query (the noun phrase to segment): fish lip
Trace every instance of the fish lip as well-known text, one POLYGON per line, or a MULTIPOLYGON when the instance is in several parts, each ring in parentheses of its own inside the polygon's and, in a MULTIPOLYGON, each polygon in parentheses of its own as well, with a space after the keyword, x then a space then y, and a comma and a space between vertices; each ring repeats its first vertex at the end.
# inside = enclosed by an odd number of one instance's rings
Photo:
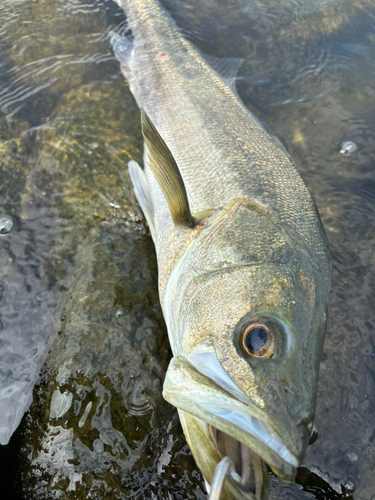
POLYGON ((231 380, 218 361, 214 352, 206 351, 206 364, 202 365, 203 357, 199 360, 199 349, 190 354, 180 355, 174 357, 168 370, 163 392, 165 399, 178 408, 191 414, 198 418, 206 424, 216 428, 242 443, 259 456, 282 479, 289 482, 294 482, 297 467, 301 464, 300 457, 291 452, 285 444, 279 433, 263 417, 263 412, 253 404, 249 398, 232 382, 232 386, 228 386, 226 378, 231 380), (173 374, 169 372, 174 361, 178 365, 178 369, 183 370, 180 383, 176 378, 172 381, 173 374), (205 396, 204 389, 202 393, 201 383, 210 384, 211 391, 217 394, 205 396), (192 383, 197 383, 197 390, 186 389, 190 371, 192 383), (200 382, 198 374, 202 377, 200 382))

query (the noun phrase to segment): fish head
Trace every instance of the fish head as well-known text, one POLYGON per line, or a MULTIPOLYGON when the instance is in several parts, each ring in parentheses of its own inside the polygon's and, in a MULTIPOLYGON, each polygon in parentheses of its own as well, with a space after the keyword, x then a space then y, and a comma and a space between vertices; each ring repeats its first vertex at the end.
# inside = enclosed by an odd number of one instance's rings
POLYGON ((197 461, 207 480, 211 479, 213 470, 204 466, 204 454, 213 455, 207 443, 217 449, 218 458, 226 453, 243 468, 239 455, 243 453, 237 443, 245 446, 249 456, 258 457, 285 481, 293 481, 298 467, 302 462, 313 428, 320 356, 323 344, 329 287, 325 282, 316 260, 309 249, 289 238, 266 213, 240 203, 231 213, 226 213, 200 238, 198 256, 193 246, 190 257, 183 259, 177 278, 169 284, 175 291, 173 306, 166 314, 168 328, 179 332, 174 347, 174 357, 169 366, 164 386, 164 397, 181 411, 189 415, 185 420, 185 431, 197 461), (199 440, 192 438, 198 427, 206 438, 199 440), (257 234, 256 244, 251 243, 257 234))

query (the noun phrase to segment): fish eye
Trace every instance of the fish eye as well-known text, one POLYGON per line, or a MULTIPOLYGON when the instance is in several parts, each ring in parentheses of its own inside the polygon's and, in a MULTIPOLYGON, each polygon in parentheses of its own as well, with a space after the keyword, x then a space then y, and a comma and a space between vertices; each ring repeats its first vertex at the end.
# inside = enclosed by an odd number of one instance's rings
POLYGON ((274 352, 274 340, 272 331, 267 325, 262 322, 251 322, 246 324, 242 330, 241 335, 240 343, 243 350, 246 354, 256 357, 260 357, 269 358, 273 356, 274 352))

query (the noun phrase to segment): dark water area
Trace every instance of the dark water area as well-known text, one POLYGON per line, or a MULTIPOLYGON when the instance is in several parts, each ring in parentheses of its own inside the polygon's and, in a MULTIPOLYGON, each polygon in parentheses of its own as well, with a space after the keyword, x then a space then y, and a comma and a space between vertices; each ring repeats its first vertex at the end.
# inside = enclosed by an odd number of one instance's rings
MULTIPOLYGON (((112 1, 2 0, 0 10, 0 442, 11 441, 0 447, 1 498, 11 500, 70 499, 205 499, 205 488, 182 434, 176 411, 161 398, 162 385, 171 354, 157 293, 157 267, 151 236, 133 194, 126 162, 143 160, 139 113, 109 44, 110 32, 126 33, 126 16, 112 1)), ((243 58, 236 89, 247 106, 283 142, 315 199, 329 242, 333 263, 333 280, 325 346, 321 364, 316 420, 319 437, 309 448, 295 485, 287 485, 270 474, 271 500, 340 499, 375 500, 375 140, 375 2, 368 0, 316 1, 236 0, 168 0, 164 2, 185 35, 207 55, 243 58)))

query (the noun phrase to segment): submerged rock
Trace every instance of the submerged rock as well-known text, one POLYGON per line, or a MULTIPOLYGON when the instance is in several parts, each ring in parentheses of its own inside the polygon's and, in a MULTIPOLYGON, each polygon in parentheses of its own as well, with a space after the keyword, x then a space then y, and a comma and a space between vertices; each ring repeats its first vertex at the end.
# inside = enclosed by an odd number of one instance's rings
POLYGON ((174 492, 176 498, 198 498, 188 490, 195 490, 203 496, 200 477, 194 471, 194 462, 184 442, 175 410, 162 399, 161 389, 170 354, 155 288, 156 282, 156 267, 149 238, 126 224, 113 221, 91 230, 80 247, 78 258, 82 256, 84 264, 70 293, 70 297, 65 308, 63 326, 48 358, 42 380, 35 392, 37 402, 31 408, 26 423, 22 453, 20 486, 22 498, 34 499, 73 498, 153 498, 154 492, 167 498, 167 492, 174 492), (152 257, 139 257, 144 252, 152 257))

